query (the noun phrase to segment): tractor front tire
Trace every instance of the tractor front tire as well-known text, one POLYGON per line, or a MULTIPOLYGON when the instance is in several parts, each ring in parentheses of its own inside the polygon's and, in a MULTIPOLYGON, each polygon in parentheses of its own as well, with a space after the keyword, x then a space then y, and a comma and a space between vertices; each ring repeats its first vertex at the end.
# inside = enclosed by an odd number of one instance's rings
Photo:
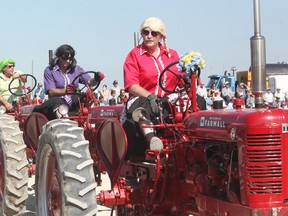
POLYGON ((84 138, 83 129, 77 126, 77 122, 65 119, 55 119, 43 126, 41 135, 39 141, 39 147, 37 151, 36 164, 36 215, 43 216, 49 215, 66 216, 82 216, 87 215, 91 216, 97 214, 96 185, 93 169, 93 161, 91 158, 89 150, 89 142, 84 138))

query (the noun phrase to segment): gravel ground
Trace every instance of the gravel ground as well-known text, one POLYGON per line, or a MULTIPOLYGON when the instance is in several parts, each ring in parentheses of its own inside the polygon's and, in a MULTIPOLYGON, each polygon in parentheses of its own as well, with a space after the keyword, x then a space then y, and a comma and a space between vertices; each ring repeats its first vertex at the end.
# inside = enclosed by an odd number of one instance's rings
MULTIPOLYGON (((28 185, 28 192, 29 196, 27 201, 26 204, 26 211, 24 215, 25 216, 35 216, 35 192, 32 186, 34 185, 35 179, 33 175, 29 180, 28 185)), ((108 176, 109 175, 102 175, 103 179, 102 180, 102 185, 101 187, 97 187, 97 193, 98 195, 98 191, 110 189, 110 182, 108 176)), ((102 206, 98 204, 98 212, 97 216, 110 216, 111 214, 111 209, 107 207, 103 206, 102 206)), ((116 215, 114 211, 114 213, 113 216, 115 216, 116 215)))

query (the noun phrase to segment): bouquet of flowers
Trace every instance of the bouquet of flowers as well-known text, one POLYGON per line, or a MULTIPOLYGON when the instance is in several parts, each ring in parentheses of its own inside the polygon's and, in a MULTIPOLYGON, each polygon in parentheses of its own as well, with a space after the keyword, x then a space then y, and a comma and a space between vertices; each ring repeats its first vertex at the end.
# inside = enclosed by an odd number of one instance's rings
POLYGON ((200 69, 204 68, 205 64, 205 60, 202 58, 200 53, 198 52, 190 51, 192 52, 187 53, 181 57, 181 58, 178 64, 176 65, 178 69, 178 71, 190 73, 188 72, 194 72, 194 73, 199 69, 200 69))

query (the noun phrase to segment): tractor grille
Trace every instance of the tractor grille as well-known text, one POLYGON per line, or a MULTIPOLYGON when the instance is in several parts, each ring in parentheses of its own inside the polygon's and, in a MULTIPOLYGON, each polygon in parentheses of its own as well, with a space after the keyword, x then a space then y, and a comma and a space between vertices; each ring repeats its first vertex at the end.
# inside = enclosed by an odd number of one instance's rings
POLYGON ((277 194, 282 193, 282 168, 281 145, 281 134, 264 134, 258 135, 252 134, 254 135, 247 135, 247 144, 246 148, 247 162, 247 187, 249 194, 277 194))

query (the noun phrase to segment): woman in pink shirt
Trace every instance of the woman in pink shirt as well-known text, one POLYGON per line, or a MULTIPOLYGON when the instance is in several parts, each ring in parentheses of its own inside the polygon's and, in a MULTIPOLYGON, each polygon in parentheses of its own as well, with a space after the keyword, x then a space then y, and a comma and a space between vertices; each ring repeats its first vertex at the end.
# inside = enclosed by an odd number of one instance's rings
MULTIPOLYGON (((127 103, 127 111, 126 116, 128 120, 131 119, 132 112, 138 107, 142 107, 146 109, 149 119, 153 121, 154 118, 158 116, 160 111, 156 101, 158 97, 162 97, 167 94, 159 87, 159 77, 162 71, 170 64, 180 59, 179 58, 178 53, 174 50, 168 48, 167 43, 166 27, 160 18, 153 17, 149 18, 145 19, 140 28, 141 35, 143 39, 142 43, 131 50, 127 56, 124 65, 124 81, 125 91, 130 93, 130 97, 127 103)), ((163 144, 159 138, 154 135, 153 129, 149 128, 141 128, 141 122, 139 122, 140 128, 151 150, 160 150, 163 148, 163 144)), ((172 76, 167 75, 163 84, 165 88, 175 83, 172 76)))

